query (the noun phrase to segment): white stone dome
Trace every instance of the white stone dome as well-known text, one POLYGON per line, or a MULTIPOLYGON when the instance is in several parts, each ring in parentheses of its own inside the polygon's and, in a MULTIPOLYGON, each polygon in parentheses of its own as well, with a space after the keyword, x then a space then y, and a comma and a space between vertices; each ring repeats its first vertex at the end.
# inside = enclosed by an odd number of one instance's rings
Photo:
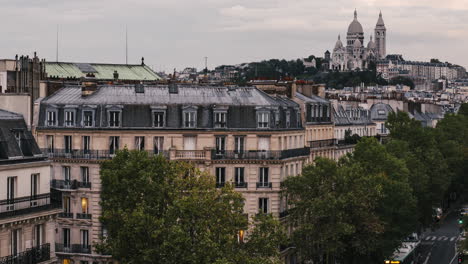
POLYGON ((363 34, 363 28, 361 24, 357 19, 357 11, 355 11, 354 14, 354 19, 351 23, 348 28, 348 34, 363 34))
POLYGON ((370 40, 367 46, 368 49, 375 49, 376 47, 376 45, 372 38, 372 37, 371 35, 370 40))
POLYGON ((338 50, 339 49, 343 48, 343 45, 340 39, 340 36, 338 36, 338 39, 335 45, 334 51, 338 50))

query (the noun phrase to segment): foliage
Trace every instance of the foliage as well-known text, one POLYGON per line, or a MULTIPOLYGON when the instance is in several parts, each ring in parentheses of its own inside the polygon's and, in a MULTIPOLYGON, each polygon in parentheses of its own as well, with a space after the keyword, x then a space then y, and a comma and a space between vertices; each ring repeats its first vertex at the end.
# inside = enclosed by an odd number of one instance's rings
POLYGON ((352 131, 348 129, 345 132, 344 142, 347 144, 357 144, 361 137, 357 134, 350 135, 352 134, 352 131))
POLYGON ((404 85, 409 86, 412 91, 415 87, 415 85, 412 79, 404 76, 397 76, 390 79, 389 84, 392 85, 398 85, 400 84, 404 85))
POLYGON ((254 218, 259 225, 253 229, 249 240, 243 244, 238 242, 238 231, 247 229, 249 225, 248 220, 243 213, 244 201, 241 195, 228 185, 220 189, 215 188, 214 177, 199 171, 189 164, 169 161, 162 156, 150 157, 146 152, 130 151, 126 150, 120 151, 112 160, 103 162, 101 169, 102 193, 102 224, 108 229, 108 235, 98 249, 111 253, 113 257, 123 263, 275 263, 278 259, 278 247, 283 235, 278 221, 268 217, 254 218))

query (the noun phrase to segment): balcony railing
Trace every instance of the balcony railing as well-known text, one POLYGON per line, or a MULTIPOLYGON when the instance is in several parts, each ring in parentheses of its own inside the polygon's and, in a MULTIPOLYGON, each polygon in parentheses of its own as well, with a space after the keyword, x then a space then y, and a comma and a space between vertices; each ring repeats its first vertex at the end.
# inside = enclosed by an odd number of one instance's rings
POLYGON ((257 188, 272 188, 272 183, 270 182, 257 182, 256 185, 257 188))
POLYGON ((335 145, 335 139, 327 139, 325 140, 321 140, 309 141, 309 147, 312 148, 320 148, 331 147, 335 145))
POLYGON ((283 218, 289 215, 289 211, 287 210, 285 210, 281 212, 280 211, 279 216, 281 218, 283 218))
MULTIPOLYGON (((41 148, 42 153, 50 158, 61 158, 80 159, 103 160, 112 159, 115 155, 115 151, 103 150, 75 150, 59 149, 41 148)), ((169 157, 169 151, 147 151, 149 155, 157 155, 161 154, 166 157, 169 157)))
POLYGON ((92 217, 92 215, 90 214, 81 213, 77 213, 77 215, 76 213, 77 219, 91 219, 92 217))
POLYGON ((229 150, 221 151, 212 150, 212 159, 215 160, 231 159, 260 160, 277 160, 295 157, 306 156, 310 155, 310 149, 308 147, 304 148, 290 149, 278 151, 261 151, 255 150, 242 152, 229 150))
POLYGON ((13 264, 34 263, 38 263, 50 260, 50 244, 47 243, 39 246, 28 249, 15 255, 6 256, 4 257, 0 257, 0 264, 13 264))
POLYGON ((0 201, 0 218, 2 218, 25 214, 58 208, 62 207, 61 206, 61 193, 47 193, 34 196, 19 197, 19 198, 3 200, 0 201))
POLYGON ((175 154, 175 158, 178 159, 184 159, 193 160, 202 159, 202 160, 206 158, 206 152, 203 150, 176 150, 175 154))
POLYGON ((74 244, 70 244, 66 245, 58 243, 55 243, 55 251, 59 253, 76 253, 87 254, 91 254, 91 247, 90 245, 74 244))
POLYGON ((74 190, 78 188, 91 188, 91 183, 89 182, 82 182, 75 180, 62 180, 54 179, 52 180, 51 181, 51 187, 56 189, 69 190, 74 190))
POLYGON ((235 182, 235 188, 246 188, 248 187, 248 183, 246 182, 235 182))
POLYGON ((74 214, 70 212, 62 212, 58 214, 58 217, 61 218, 71 218, 71 220, 74 216, 74 214))

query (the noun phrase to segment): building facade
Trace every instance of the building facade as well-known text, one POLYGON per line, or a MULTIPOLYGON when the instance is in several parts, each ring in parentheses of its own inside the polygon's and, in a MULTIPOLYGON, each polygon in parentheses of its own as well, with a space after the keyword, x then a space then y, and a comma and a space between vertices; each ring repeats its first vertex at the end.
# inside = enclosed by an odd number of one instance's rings
POLYGON ((199 168, 215 176, 218 187, 230 182, 245 198, 244 212, 251 216, 261 211, 271 213, 279 218, 286 213, 287 207, 280 195, 280 185, 286 176, 300 174, 302 166, 309 160, 310 150, 306 143, 299 105, 286 97, 270 96, 255 88, 240 88, 170 85, 68 86, 41 101, 37 110, 38 122, 36 137, 41 148, 53 161, 53 176, 52 187, 64 192, 63 211, 58 220, 58 241, 62 241, 56 250, 60 260, 88 261, 88 263, 109 261, 110 256, 98 254, 93 247, 80 247, 84 235, 89 240, 88 245, 95 243, 105 232, 98 219, 101 213, 99 168, 102 160, 111 159, 117 150, 125 147, 164 155, 169 159, 193 162, 199 168))
POLYGON ((0 263, 52 263, 56 260, 54 251, 55 233, 55 219, 60 210, 61 204, 60 193, 51 192, 50 185, 51 164, 41 152, 21 115, 0 109, 0 237, 0 263))
POLYGON ((346 71, 361 70, 369 68, 369 63, 385 57, 386 53, 386 29, 381 12, 380 14, 375 29, 375 42, 371 35, 367 46, 365 46, 363 28, 357 17, 357 11, 354 12, 354 19, 351 23, 348 28, 346 40, 346 45, 343 44, 339 35, 332 53, 330 65, 330 70, 346 71))

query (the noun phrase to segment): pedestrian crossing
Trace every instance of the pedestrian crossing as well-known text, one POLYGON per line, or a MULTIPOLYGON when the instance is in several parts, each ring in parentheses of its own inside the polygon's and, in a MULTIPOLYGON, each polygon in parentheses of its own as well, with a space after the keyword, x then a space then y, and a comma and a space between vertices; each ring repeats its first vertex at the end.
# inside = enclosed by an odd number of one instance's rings
POLYGON ((423 241, 447 241, 452 242, 456 240, 457 238, 457 236, 448 237, 446 236, 427 236, 422 238, 423 241))

